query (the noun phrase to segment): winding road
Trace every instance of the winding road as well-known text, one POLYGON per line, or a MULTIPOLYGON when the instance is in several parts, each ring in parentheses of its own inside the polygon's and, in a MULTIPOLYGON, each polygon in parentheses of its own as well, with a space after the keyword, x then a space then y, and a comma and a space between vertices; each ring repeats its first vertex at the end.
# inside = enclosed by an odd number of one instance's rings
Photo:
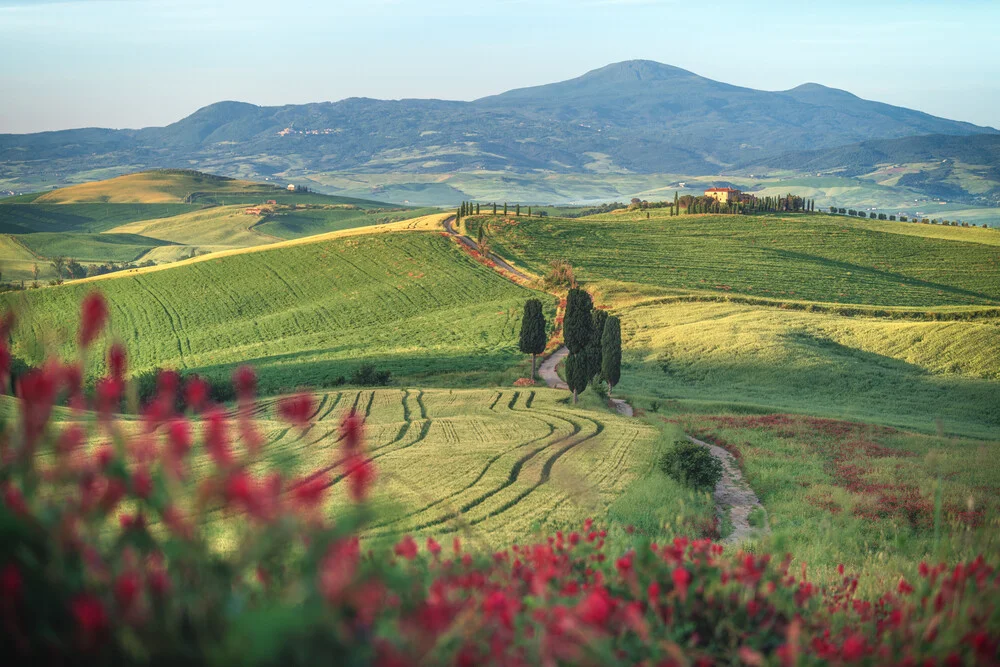
MULTIPOLYGON (((721 520, 727 513, 733 531, 718 543, 725 544, 740 544, 755 536, 769 532, 766 521, 763 528, 756 529, 749 524, 749 516, 756 509, 763 507, 755 493, 744 480, 740 469, 734 457, 722 448, 686 435, 691 442, 707 448, 722 465, 723 476, 716 486, 713 496, 721 520)), ((538 374, 550 388, 568 390, 568 385, 558 376, 557 367, 569 354, 568 347, 562 346, 543 361, 538 370, 538 374)), ((455 216, 443 221, 445 231, 467 247, 478 252, 478 244, 467 236, 459 234, 454 228, 455 216)), ((489 259, 504 270, 524 280, 531 280, 534 278, 517 269, 501 258, 492 253, 488 253, 489 259)), ((618 413, 631 418, 634 414, 632 406, 623 399, 609 398, 618 413)))

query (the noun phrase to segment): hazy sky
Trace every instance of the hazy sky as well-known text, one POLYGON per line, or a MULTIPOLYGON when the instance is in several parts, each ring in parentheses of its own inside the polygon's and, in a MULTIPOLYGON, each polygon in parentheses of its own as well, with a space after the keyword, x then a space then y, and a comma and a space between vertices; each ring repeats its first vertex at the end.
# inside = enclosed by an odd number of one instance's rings
POLYGON ((471 99, 513 88, 567 79, 612 62, 642 57, 678 66, 720 81, 777 91, 810 81, 849 90, 859 96, 1000 128, 1000 3, 996 0, 847 0, 695 3, 688 0, 329 0, 325 2, 241 0, 0 0, 0 132, 26 132, 84 126, 137 127, 171 123, 212 102, 229 99, 268 105, 333 100, 354 96, 471 99))

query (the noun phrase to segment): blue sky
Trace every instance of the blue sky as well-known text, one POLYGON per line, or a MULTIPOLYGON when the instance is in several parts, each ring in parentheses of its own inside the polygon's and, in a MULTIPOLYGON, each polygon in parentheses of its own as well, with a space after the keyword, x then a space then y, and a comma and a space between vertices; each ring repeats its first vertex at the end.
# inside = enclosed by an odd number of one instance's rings
POLYGON ((240 0, 0 0, 0 132, 25 132, 85 126, 138 127, 171 123, 214 101, 233 99, 268 105, 333 100, 354 96, 471 99, 513 88, 567 79, 612 62, 641 57, 679 66, 719 81, 777 91, 810 81, 848 90, 860 96, 1000 128, 1000 2, 993 0, 850 0, 698 3, 676 0, 329 0, 325 2, 240 0))

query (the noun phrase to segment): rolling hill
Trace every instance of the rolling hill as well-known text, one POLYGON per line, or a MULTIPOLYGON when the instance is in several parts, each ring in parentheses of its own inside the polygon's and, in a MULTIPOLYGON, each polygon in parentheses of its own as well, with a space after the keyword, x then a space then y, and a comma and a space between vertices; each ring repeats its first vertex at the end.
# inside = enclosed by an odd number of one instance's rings
POLYGON ((0 182, 7 180, 31 160, 33 173, 49 183, 94 168, 170 167, 178 164, 211 165, 213 171, 262 177, 339 171, 432 173, 468 170, 544 171, 562 173, 626 170, 641 173, 711 174, 722 168, 808 147, 832 147, 872 139, 887 139, 922 134, 971 135, 997 131, 859 98, 846 92, 810 83, 787 91, 761 91, 718 82, 675 67, 649 61, 629 61, 610 65, 562 83, 516 90, 470 102, 431 100, 388 101, 356 98, 336 102, 268 107, 225 101, 204 108, 170 126, 137 130, 71 130, 30 135, 0 135, 0 182))
POLYGON ((0 201, 0 233, 10 234, 10 242, 0 249, 0 269, 7 280, 33 280, 34 264, 39 265, 41 279, 55 278, 52 259, 63 257, 88 265, 137 262, 166 262, 217 251, 268 244, 292 238, 419 217, 431 212, 349 197, 336 197, 186 170, 161 170, 138 173, 0 201))

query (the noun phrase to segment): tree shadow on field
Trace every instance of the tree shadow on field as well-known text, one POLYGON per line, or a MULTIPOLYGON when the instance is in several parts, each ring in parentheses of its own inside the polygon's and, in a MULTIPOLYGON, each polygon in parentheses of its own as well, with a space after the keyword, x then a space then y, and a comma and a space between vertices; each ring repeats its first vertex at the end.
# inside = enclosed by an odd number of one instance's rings
POLYGON ((859 277, 870 276, 873 280, 886 281, 894 284, 903 283, 913 287, 920 287, 958 296, 964 296, 981 300, 989 304, 997 303, 997 297, 948 285, 923 280, 899 273, 891 272, 810 254, 788 250, 763 248, 780 258, 821 265, 846 272, 850 271, 854 276, 859 277))
POLYGON ((766 345, 726 359, 699 356, 672 359, 656 348, 633 348, 627 351, 629 369, 624 373, 619 387, 622 394, 640 394, 670 400, 722 401, 772 407, 776 411, 794 411, 842 419, 858 419, 929 432, 936 431, 935 419, 942 418, 947 432, 989 437, 1000 429, 1000 404, 996 400, 996 383, 974 377, 936 374, 909 362, 843 345, 833 340, 807 332, 791 331, 778 336, 778 345, 766 345), (773 355, 776 348, 781 352, 776 362, 773 355), (654 363, 639 361, 660 358, 654 363))

